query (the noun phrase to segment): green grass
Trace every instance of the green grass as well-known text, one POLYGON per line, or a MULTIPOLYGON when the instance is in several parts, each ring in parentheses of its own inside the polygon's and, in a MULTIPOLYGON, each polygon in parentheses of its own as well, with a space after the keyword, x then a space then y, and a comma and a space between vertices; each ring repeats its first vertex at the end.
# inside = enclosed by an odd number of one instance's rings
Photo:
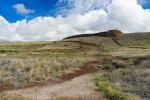
POLYGON ((134 48, 141 49, 149 49, 150 47, 150 45, 142 45, 138 46, 130 46, 130 48, 134 48))
POLYGON ((142 100, 140 98, 133 96, 128 96, 126 95, 116 87, 114 86, 112 86, 101 78, 95 78, 94 80, 95 84, 98 88, 98 90, 104 92, 109 99, 112 100, 142 100))
POLYGON ((19 51, 18 50, 8 49, 0 49, 0 53, 18 53, 19 51))
POLYGON ((26 52, 24 53, 28 52, 31 52, 39 48, 44 47, 44 46, 49 44, 49 42, 4 42, 0 43, 0 50, 2 53, 11 52, 26 52))

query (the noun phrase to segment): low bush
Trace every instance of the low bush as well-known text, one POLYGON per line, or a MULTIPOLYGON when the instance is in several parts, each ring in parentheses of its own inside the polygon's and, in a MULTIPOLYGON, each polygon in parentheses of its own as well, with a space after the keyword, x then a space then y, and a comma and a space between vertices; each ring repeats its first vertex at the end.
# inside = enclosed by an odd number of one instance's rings
POLYGON ((0 49, 0 53, 7 53, 11 52, 18 53, 20 51, 16 50, 4 49, 0 49))
POLYGON ((113 60, 112 62, 114 66, 118 69, 119 68, 126 68, 127 67, 127 63, 125 61, 119 60, 113 60))
POLYGON ((112 59, 108 57, 104 57, 102 60, 102 63, 104 67, 102 68, 108 70, 109 69, 113 69, 113 66, 112 59))

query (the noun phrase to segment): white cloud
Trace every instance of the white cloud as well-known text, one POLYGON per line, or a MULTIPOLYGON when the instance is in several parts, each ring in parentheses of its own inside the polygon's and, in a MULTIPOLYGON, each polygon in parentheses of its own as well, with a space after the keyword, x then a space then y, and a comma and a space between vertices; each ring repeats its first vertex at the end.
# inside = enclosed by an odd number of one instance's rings
POLYGON ((68 15, 68 13, 71 14, 84 14, 90 11, 92 11, 96 9, 97 10, 103 9, 106 10, 107 6, 113 1, 111 0, 59 0, 57 4, 58 7, 62 9, 58 10, 60 11, 60 14, 65 12, 66 14, 66 11, 68 15))
POLYGON ((18 14, 24 15, 34 13, 35 11, 31 9, 27 9, 24 4, 16 4, 12 6, 14 7, 13 8, 16 10, 18 14))
MULTIPOLYGON (((74 4, 74 8, 70 10, 75 13, 69 13, 69 15, 65 17, 61 17, 61 15, 57 16, 56 18, 52 17, 38 17, 33 19, 29 21, 25 20, 19 21, 15 23, 10 23, 2 17, 0 17, 0 40, 19 41, 27 41, 54 40, 58 40, 71 35, 88 33, 95 32, 103 31, 113 29, 118 29, 123 31, 124 32, 143 32, 150 31, 150 13, 149 11, 144 9, 139 5, 138 4, 136 0, 114 0, 109 4, 107 5, 106 9, 102 9, 102 8, 86 10, 86 12, 82 13, 80 11, 84 11, 84 7, 83 9, 81 6, 82 10, 78 8, 80 13, 76 13, 77 11, 78 6, 80 6, 75 3, 74 4)), ((87 0, 79 0, 82 1, 82 2, 87 0)), ((100 6, 97 2, 98 5, 94 5, 96 6, 100 6)), ((79 2, 78 0, 76 1, 79 2)))

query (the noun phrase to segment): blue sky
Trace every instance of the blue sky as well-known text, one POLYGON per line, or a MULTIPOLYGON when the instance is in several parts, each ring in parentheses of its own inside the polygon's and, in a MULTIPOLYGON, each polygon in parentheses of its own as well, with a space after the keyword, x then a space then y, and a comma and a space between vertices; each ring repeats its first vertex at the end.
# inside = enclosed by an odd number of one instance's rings
POLYGON ((55 9, 55 5, 57 1, 58 0, 0 0, 0 15, 4 17, 11 22, 15 22, 16 20, 20 20, 26 18, 31 18, 39 16, 53 16, 53 10, 55 9), (16 4, 24 4, 25 7, 29 9, 34 9, 35 11, 35 13, 27 15, 21 15, 16 13, 15 9, 13 9, 13 5, 15 5, 16 4))
POLYGON ((150 9, 150 1, 148 0, 147 0, 145 4, 144 2, 143 8, 148 9, 150 9))
MULTIPOLYGON (((1 4, 0 2, 0 15, 2 16, 10 22, 16 22, 18 20, 26 19, 30 19, 40 16, 53 16, 57 14, 55 14, 56 8, 57 10, 56 3, 59 1, 57 0, 0 0, 1 4), (13 9, 13 5, 17 5, 15 4, 23 4, 26 8, 27 9, 31 9, 35 11, 35 12, 31 14, 25 15, 18 14, 14 8, 13 9)), ((142 4, 143 8, 148 9, 150 9, 150 0, 143 0, 146 2, 142 4)))

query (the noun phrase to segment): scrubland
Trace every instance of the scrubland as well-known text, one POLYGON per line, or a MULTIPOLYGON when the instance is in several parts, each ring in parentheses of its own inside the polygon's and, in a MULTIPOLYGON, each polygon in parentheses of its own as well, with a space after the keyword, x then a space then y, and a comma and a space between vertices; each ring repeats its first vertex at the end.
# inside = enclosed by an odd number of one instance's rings
MULTIPOLYGON (((70 73, 74 73, 74 70, 80 70, 80 67, 85 65, 87 63, 93 61, 97 61, 102 62, 98 65, 94 66, 98 68, 95 76, 94 74, 95 79, 91 79, 91 83, 96 86, 99 92, 103 93, 103 96, 111 100, 150 100, 150 33, 143 33, 142 35, 138 33, 139 34, 129 34, 123 35, 122 39, 118 40, 122 47, 115 43, 111 37, 91 36, 93 37, 80 37, 71 39, 67 39, 59 41, 49 42, 24 42, 4 43, 0 43, 0 91, 2 92, 7 90, 10 91, 14 89, 27 88, 25 87, 31 88, 30 87, 42 84, 47 82, 50 80, 61 80, 62 75, 70 73)), ((21 96, 4 95, 0 93, 0 100, 32 100, 32 98, 21 96)))

